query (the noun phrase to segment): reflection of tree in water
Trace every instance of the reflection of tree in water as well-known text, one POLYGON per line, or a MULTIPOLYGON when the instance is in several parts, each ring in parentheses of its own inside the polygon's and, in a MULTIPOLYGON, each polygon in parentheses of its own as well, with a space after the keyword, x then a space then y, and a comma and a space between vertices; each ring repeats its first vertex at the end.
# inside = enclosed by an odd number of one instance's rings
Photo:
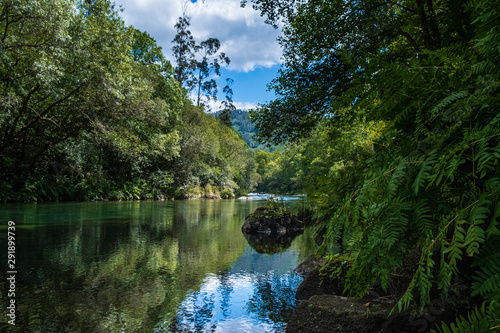
MULTIPOLYGON (((208 280, 200 291, 191 292, 181 305, 177 315, 172 321, 168 328, 168 332, 215 332, 218 326, 227 320, 231 321, 232 317, 230 311, 233 300, 234 287, 235 279, 229 272, 225 272, 208 280), (215 282, 217 288, 211 288, 215 282)), ((284 332, 286 322, 295 307, 295 292, 302 279, 297 274, 275 275, 272 271, 265 274, 253 275, 251 290, 252 294, 245 306, 246 313, 253 322, 266 323, 272 326, 273 332, 284 332)), ((237 325, 232 327, 236 329, 237 325)))
POLYGON ((230 315, 231 297, 234 288, 228 271, 223 271, 217 277, 217 281, 218 287, 214 290, 192 292, 183 303, 177 315, 173 320, 168 329, 169 332, 214 332, 217 327, 217 322, 220 317, 216 318, 218 310, 216 306, 218 302, 223 319, 227 319, 230 315))
POLYGON ((211 320, 214 316, 215 304, 215 293, 210 294, 206 292, 195 292, 187 298, 180 310, 179 313, 169 326, 169 332, 215 332, 217 325, 211 320))
POLYGON ((229 308, 231 304, 231 294, 234 288, 231 281, 229 277, 229 273, 227 270, 218 276, 220 284, 218 288, 218 292, 221 296, 221 303, 220 307, 224 318, 228 318, 230 314, 229 308))
MULTIPOLYGON (((16 295, 20 299, 16 327, 12 332, 71 332, 211 332, 224 321, 228 323, 226 327, 239 320, 240 303, 235 303, 236 291, 244 287, 247 294, 253 292, 264 280, 253 273, 246 275, 245 283, 240 284, 230 268, 245 251, 247 245, 241 234, 241 222, 259 203, 240 203, 236 201, 197 201, 181 202, 151 202, 67 204, 61 212, 58 205, 37 206, 35 211, 23 211, 28 217, 19 217, 20 221, 33 219, 37 216, 55 216, 61 221, 81 221, 18 230, 23 246, 18 249, 22 264, 16 295), (196 296, 196 303, 191 303, 184 313, 175 311, 189 303, 189 298, 183 302, 188 291, 201 285, 208 274, 214 277, 209 286, 215 288, 196 296), (171 321, 177 314, 177 318, 169 331, 171 321), (209 272, 221 272, 215 276, 209 272), (253 284, 245 284, 251 279, 253 284)), ((252 266, 264 269, 258 254, 252 253, 252 266)), ((250 316, 266 323, 271 323, 263 310, 257 316, 250 312, 250 316)), ((0 291, 6 291, 6 271, 0 273, 0 291)), ((251 309, 266 309, 267 305, 254 305, 251 309)), ((0 322, 0 331, 6 331, 7 324, 0 322)), ((250 267, 245 267, 245 271, 255 271, 250 267)), ((294 242, 294 246, 300 246, 301 242, 294 242)))
POLYGON ((279 275, 275 276, 273 272, 267 272, 266 274, 259 276, 254 286, 254 292, 247 304, 247 310, 249 314, 255 314, 258 319, 266 321, 267 318, 274 323, 274 330, 279 331, 284 330, 284 322, 286 322, 295 307, 295 292, 302 279, 296 274, 279 275))

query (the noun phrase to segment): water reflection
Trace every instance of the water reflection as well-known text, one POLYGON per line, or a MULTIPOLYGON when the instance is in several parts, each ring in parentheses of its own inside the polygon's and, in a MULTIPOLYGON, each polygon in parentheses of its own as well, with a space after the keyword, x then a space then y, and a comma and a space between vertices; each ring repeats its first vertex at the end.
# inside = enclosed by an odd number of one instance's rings
POLYGON ((250 233, 242 232, 249 245, 259 253, 266 253, 270 254, 284 252, 291 246, 292 242, 296 237, 302 233, 302 231, 297 232, 288 232, 284 234, 272 234, 254 233, 250 233))
POLYGON ((271 256, 258 254, 248 247, 245 252, 228 272, 223 272, 216 275, 209 275, 203 282, 199 290, 191 291, 181 304, 176 317, 164 330, 158 329, 157 332, 284 332, 287 319, 295 307, 295 291, 302 280, 300 276, 290 271, 290 263, 295 263, 298 255, 292 252, 271 256))
MULTIPOLYGON (((181 331, 185 328, 204 331, 224 331, 224 327, 242 327, 232 331, 243 332, 250 326, 252 331, 273 332, 283 326, 287 311, 279 311, 271 320, 258 314, 271 300, 282 299, 288 303, 287 293, 277 295, 272 286, 283 285, 294 286, 296 277, 286 277, 296 264, 313 250, 309 238, 300 236, 292 245, 288 251, 271 256, 259 254, 249 247, 240 229, 245 217, 263 203, 258 201, 218 200, 194 200, 169 202, 129 202, 10 205, 0 206, 0 233, 5 233, 6 220, 20 222, 16 230, 16 246, 18 278, 16 294, 17 310, 16 327, 10 327, 2 320, 0 331, 18 332, 150 332, 181 331), (265 283, 272 298, 265 298, 261 291, 265 283), (286 279, 279 284, 276 279, 286 279), (261 298, 266 301, 257 302, 261 298)), ((2 261, 0 275, 0 293, 6 296, 6 262, 2 261)), ((7 300, 3 296, 1 314, 5 319, 7 300)), ((6 248, 6 238, 0 236, 0 248, 6 248)))

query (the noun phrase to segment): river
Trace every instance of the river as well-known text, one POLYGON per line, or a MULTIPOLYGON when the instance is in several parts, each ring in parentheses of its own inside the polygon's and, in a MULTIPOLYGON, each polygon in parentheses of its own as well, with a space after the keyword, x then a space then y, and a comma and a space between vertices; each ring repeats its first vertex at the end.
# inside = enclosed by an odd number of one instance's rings
MULTIPOLYGON (((307 230, 288 244, 277 247, 278 254, 263 250, 256 245, 250 246, 241 231, 241 226, 248 213, 267 203, 254 196, 252 200, 209 200, 57 203, 0 205, 0 249, 2 256, 0 289, 3 309, 0 331, 5 332, 272 332, 283 332, 288 318, 295 305, 294 293, 302 279, 292 271, 301 261, 314 252, 314 244, 307 230), (12 290, 11 268, 7 267, 7 221, 15 221, 15 273, 14 296, 12 290), (15 326, 8 324, 9 306, 13 299, 15 303, 15 326)), ((285 200, 284 203, 294 209, 303 203, 299 200, 285 200)))

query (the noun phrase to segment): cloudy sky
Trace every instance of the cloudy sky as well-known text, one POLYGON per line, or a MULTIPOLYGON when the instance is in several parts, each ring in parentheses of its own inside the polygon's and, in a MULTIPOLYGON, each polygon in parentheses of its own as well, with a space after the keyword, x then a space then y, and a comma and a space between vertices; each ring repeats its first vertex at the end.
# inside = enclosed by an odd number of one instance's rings
MULTIPOLYGON (((127 25, 132 25, 139 30, 146 31, 153 37, 162 48, 167 59, 173 60, 171 49, 173 45, 172 41, 176 33, 174 26, 184 7, 191 18, 191 32, 197 43, 211 37, 219 38, 221 45, 221 49, 231 60, 230 65, 222 70, 221 77, 219 81, 220 92, 225 84, 225 78, 231 78, 235 81, 232 87, 234 104, 238 108, 248 109, 273 99, 274 93, 266 91, 266 86, 275 76, 280 65, 281 49, 276 39, 280 32, 265 24, 258 11, 253 10, 250 5, 245 8, 240 8, 240 0, 211 0, 199 1, 173 0, 115 0, 115 3, 123 8, 122 16, 127 25)), ((218 103, 211 105, 213 111, 218 110, 223 97, 221 92, 218 103)))

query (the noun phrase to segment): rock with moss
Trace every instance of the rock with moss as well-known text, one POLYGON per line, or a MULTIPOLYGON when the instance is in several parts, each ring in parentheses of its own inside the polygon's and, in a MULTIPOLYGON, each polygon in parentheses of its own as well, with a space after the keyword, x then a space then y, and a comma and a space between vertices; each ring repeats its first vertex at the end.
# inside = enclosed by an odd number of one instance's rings
POLYGON ((301 233, 304 229, 304 224, 285 207, 277 205, 271 204, 267 206, 258 208, 253 213, 246 217, 245 222, 242 227, 242 231, 245 233, 256 233, 272 235, 279 235, 287 233, 301 233))

